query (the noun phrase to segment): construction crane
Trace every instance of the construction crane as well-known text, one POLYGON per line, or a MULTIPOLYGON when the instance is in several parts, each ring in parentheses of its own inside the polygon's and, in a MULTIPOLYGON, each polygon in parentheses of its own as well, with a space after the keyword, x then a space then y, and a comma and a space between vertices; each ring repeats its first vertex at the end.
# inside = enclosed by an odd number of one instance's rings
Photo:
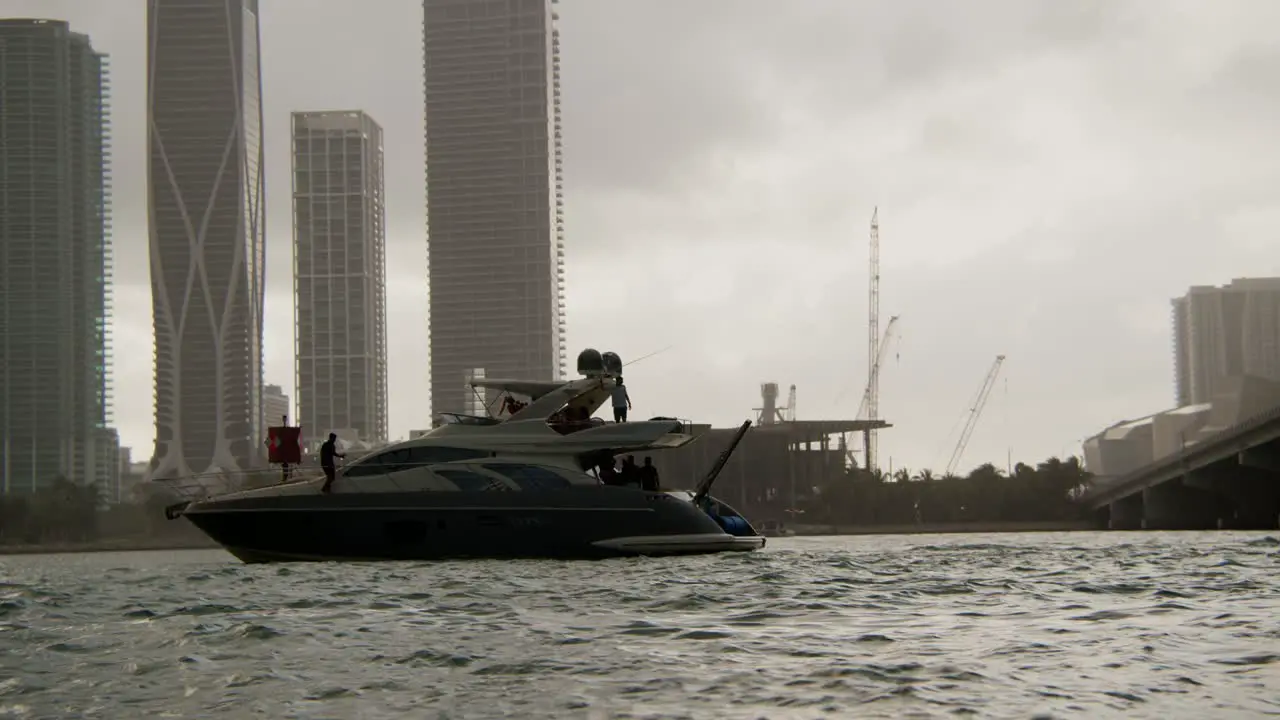
MULTIPOLYGON (((898 320, 900 316, 895 315, 890 317, 880 341, 878 350, 873 361, 877 367, 877 377, 878 375, 878 367, 883 364, 898 320)), ((855 417, 857 419, 868 419, 867 410, 870 399, 870 385, 864 391, 861 402, 855 417)), ((851 447, 845 446, 845 454, 852 462, 855 449, 851 447)), ((837 397, 837 403, 843 395, 837 397)))
POLYGON ((952 454, 945 471, 946 475, 951 475, 955 470, 964 452, 991 391, 994 387, 998 374, 1005 359, 1005 355, 998 355, 990 369, 977 395, 971 404, 968 418, 962 430, 960 438, 952 454))
MULTIPOLYGON (((869 308, 867 356, 869 363, 869 370, 867 390, 864 400, 869 419, 879 419, 878 401, 879 397, 879 377, 878 346, 880 342, 879 321, 879 286, 880 282, 878 205, 873 211, 870 228, 869 289, 869 308)), ((875 429, 864 430, 864 452, 865 468, 871 472, 876 470, 877 438, 875 429)))
MULTIPOLYGON (((891 337, 895 328, 895 324, 899 317, 895 315, 891 317, 882 335, 878 351, 875 357, 875 362, 883 365, 891 337)), ((865 419, 865 414, 869 400, 869 386, 864 388, 862 399, 855 418, 860 419, 865 419)), ((852 387, 851 383, 843 387, 835 397, 833 402, 838 405, 852 387)))
MULTIPOLYGON (((873 359, 875 376, 878 380, 880 367, 884 361, 896 323, 900 316, 895 315, 890 317, 880 341, 878 349, 873 359)), ((855 419, 878 419, 868 413, 871 401, 871 386, 869 383, 865 390, 855 419)))

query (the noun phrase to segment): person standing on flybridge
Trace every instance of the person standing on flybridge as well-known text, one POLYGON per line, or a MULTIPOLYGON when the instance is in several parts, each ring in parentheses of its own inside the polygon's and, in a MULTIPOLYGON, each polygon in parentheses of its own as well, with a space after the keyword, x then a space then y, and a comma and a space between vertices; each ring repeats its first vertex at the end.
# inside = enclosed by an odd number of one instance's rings
POLYGON ((627 422, 627 413, 632 405, 628 392, 623 382, 623 378, 619 376, 616 381, 615 387, 611 390, 612 402, 615 423, 627 422))

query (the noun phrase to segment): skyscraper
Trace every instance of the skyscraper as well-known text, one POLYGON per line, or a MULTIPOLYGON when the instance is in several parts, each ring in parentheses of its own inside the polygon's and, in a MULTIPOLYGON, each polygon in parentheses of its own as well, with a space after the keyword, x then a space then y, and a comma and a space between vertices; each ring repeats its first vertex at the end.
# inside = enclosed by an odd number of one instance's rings
POLYGON ((106 160, 108 137, 106 58, 95 52, 88 37, 72 32, 67 23, 53 20, 0 19, 0 492, 30 492, 60 477, 84 484, 96 481, 103 458, 116 452, 107 445, 108 398, 107 313, 109 292, 108 175, 106 160))
POLYGON ((385 291, 385 220, 382 128, 362 111, 334 111, 326 112, 296 112, 292 114, 295 293, 297 344, 296 364, 300 420, 307 438, 317 439, 331 431, 352 430, 365 442, 378 443, 387 440, 387 365, 385 291))
POLYGON ((553 0, 424 0, 425 122, 430 298, 431 396, 433 411, 463 411, 466 401, 465 380, 471 372, 482 368, 487 377, 553 380, 564 375, 564 244, 562 218, 559 41, 553 0))
POLYGON ((265 421, 267 427, 280 425, 287 415, 290 424, 297 423, 291 409, 290 398, 279 385, 268 384, 264 386, 263 397, 265 421))
POLYGON ((261 169, 263 161, 261 94, 257 0, 148 0, 148 120, 150 247, 156 362, 155 406, 156 444, 150 477, 169 478, 188 474, 249 469, 263 456, 262 353, 264 195, 261 169))
POLYGON ((1224 287, 1194 286, 1184 297, 1172 299, 1175 354, 1174 358, 1176 399, 1179 406, 1210 402, 1224 377, 1247 375, 1280 382, 1280 278, 1239 278, 1224 287))

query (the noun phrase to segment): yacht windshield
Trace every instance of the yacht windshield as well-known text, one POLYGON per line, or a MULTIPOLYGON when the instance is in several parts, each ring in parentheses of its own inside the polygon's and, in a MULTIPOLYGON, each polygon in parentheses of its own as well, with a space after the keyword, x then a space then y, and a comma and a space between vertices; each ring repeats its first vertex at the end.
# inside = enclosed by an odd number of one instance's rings
POLYGON ((496 418, 456 413, 438 413, 436 416, 436 424, 441 425, 454 424, 480 426, 488 426, 500 424, 502 422, 496 418))
POLYGON ((585 407, 569 405, 552 414, 547 421, 550 426, 562 435, 566 435, 575 432, 604 424, 603 420, 591 417, 591 411, 585 407))

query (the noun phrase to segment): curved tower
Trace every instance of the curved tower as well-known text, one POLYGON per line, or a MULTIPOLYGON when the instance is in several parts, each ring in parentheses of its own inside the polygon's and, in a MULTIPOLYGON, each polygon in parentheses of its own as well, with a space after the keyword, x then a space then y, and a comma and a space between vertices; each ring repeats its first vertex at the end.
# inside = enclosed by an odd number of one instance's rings
POLYGON ((262 122, 257 0, 148 0, 148 121, 150 254, 155 342, 155 403, 156 447, 148 476, 159 479, 191 474, 245 471, 261 458, 263 430, 262 390, 263 236, 264 223, 262 122))

